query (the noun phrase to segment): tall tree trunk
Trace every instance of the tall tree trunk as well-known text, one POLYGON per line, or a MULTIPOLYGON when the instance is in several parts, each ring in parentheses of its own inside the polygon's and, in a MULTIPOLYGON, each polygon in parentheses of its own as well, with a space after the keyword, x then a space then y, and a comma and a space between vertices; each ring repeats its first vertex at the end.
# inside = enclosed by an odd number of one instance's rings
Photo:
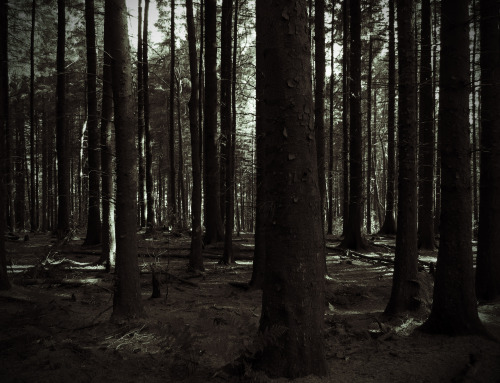
POLYGON ((59 239, 63 239, 70 232, 70 177, 69 144, 68 130, 66 126, 65 118, 66 108, 66 99, 65 62, 65 47, 66 37, 65 14, 65 0, 58 0, 58 27, 57 50, 57 57, 56 61, 57 69, 57 88, 56 127, 57 131, 56 136, 57 164, 58 172, 57 176, 58 182, 58 203, 57 226, 57 235, 59 239))
POLYGON ((180 101, 181 97, 181 83, 179 75, 177 78, 176 94, 177 112, 178 142, 179 157, 178 164, 178 191, 179 199, 180 203, 178 204, 179 216, 179 221, 182 227, 184 227, 185 222, 187 215, 186 197, 185 193, 184 166, 183 144, 180 101))
POLYGON ((147 226, 149 230, 155 227, 154 203, 153 181, 152 168, 152 150, 151 137, 150 114, 149 87, 149 73, 148 50, 148 20, 150 0, 145 0, 143 35, 143 75, 144 97, 144 121, 145 143, 145 155, 146 163, 145 169, 146 187, 147 209, 147 226))
POLYGON ((220 212, 219 194, 220 190, 219 179, 219 172, 217 160, 217 97, 214 96, 217 94, 217 47, 216 24, 217 5, 215 0, 205 0, 205 25, 206 29, 205 40, 205 91, 204 114, 204 127, 203 131, 204 147, 204 213, 206 233, 205 234, 205 245, 210 244, 223 239, 223 227, 220 212))
POLYGON ((115 267, 116 239, 115 236, 115 213, 112 160, 113 156, 112 140, 113 96, 111 64, 111 24, 112 20, 110 12, 105 12, 104 29, 103 80, 101 124, 101 147, 102 209, 102 253, 100 262, 106 262, 106 268, 108 272, 115 267))
POLYGON ((135 127, 133 116, 133 100, 129 41, 128 37, 127 10, 124 0, 106 0, 106 13, 110 13, 111 32, 110 42, 112 62, 112 84, 113 92, 116 139, 117 175, 116 191, 117 195, 116 206, 116 233, 117 247, 115 288, 113 300, 113 309, 112 320, 141 316, 143 312, 141 297, 139 267, 138 269, 136 228, 137 216, 137 158, 134 154, 137 150, 134 137, 135 127))
POLYGON ((42 191, 41 204, 43 208, 40 209, 41 219, 41 232, 47 232, 49 225, 48 226, 49 203, 48 205, 49 197, 49 180, 48 176, 49 158, 49 143, 48 143, 50 135, 48 117, 44 106, 42 118, 43 122, 42 125, 42 163, 41 167, 42 173, 42 185, 41 187, 42 191))
POLYGON ((498 1, 492 0, 480 0, 480 35, 481 55, 480 59, 481 71, 481 117, 480 198, 478 245, 476 276, 476 288, 478 298, 482 300, 492 300, 500 295, 500 240, 500 202, 498 198, 500 191, 500 110, 497 103, 500 98, 500 50, 499 16, 500 7, 498 1))
POLYGON ((431 9, 430 0, 422 0, 421 31, 420 91, 419 128, 419 150, 418 161, 419 167, 418 171, 419 179, 418 236, 418 242, 419 248, 433 250, 435 246, 434 237, 433 199, 434 177, 434 136, 433 121, 434 99, 432 85, 431 48, 431 9))
POLYGON ((235 4, 233 30, 233 41, 232 64, 231 93, 231 101, 232 113, 231 122, 232 158, 232 174, 233 180, 232 184, 233 190, 233 205, 236 209, 236 214, 237 236, 240 237, 240 227, 238 203, 236 191, 237 186, 236 177, 237 170, 236 159, 236 126, 237 122, 236 99, 237 69, 237 62, 238 36, 239 0, 235 0, 235 4))
POLYGON ((485 332, 478 316, 474 282, 471 240, 472 203, 471 198, 469 108, 470 75, 469 70, 469 17, 467 0, 441 0, 441 46, 440 69, 439 126, 444 144, 441 149, 442 188, 441 186, 442 199, 441 234, 436 269, 432 308, 429 318, 423 325, 423 329, 430 332, 454 335, 475 334, 485 332))
POLYGON ((324 109, 325 93, 324 89, 325 87, 325 0, 316 0, 315 3, 315 68, 315 93, 314 97, 315 105, 315 116, 314 120, 315 124, 315 132, 317 156, 319 185, 321 201, 321 217, 324 226, 324 210, 326 195, 325 162, 325 132, 324 119, 325 107, 324 109))
MULTIPOLYGON (((435 200, 434 223, 435 234, 439 233, 441 210, 441 133, 439 129, 437 108, 435 106, 433 116, 434 124, 436 156, 435 163, 435 200)), ((437 52, 438 38, 437 34, 438 26, 438 19, 437 15, 440 8, 437 4, 438 2, 434 0, 433 7, 433 79, 432 77, 433 85, 433 92, 434 100, 438 94, 439 96, 438 85, 438 67, 439 63, 437 58, 438 54, 437 52)))
POLYGON ((399 79, 398 125, 399 163, 398 194, 398 230, 396 236, 395 264, 394 269, 391 296, 385 312, 389 314, 394 314, 408 310, 416 310, 419 306, 418 294, 419 288, 417 281, 418 265, 417 236, 417 173, 416 160, 417 138, 417 115, 415 99, 416 95, 415 88, 415 53, 414 49, 415 39, 412 25, 414 0, 398 0, 397 6, 399 79))
POLYGON ((8 123, 9 91, 8 60, 8 0, 3 0, 0 4, 0 290, 8 290, 11 286, 7 274, 7 269, 5 239, 5 235, 8 209, 3 209, 7 206, 7 188, 10 170, 9 168, 10 162, 8 158, 10 154, 7 148, 8 123))
POLYGON ((349 210, 349 129, 349 67, 349 51, 350 47, 349 42, 349 4, 350 0, 344 0, 342 4, 343 36, 343 71, 342 75, 343 80, 342 116, 342 159, 343 181, 343 196, 342 203, 343 225, 343 236, 348 232, 349 210))
POLYGON ((139 0, 138 7, 138 29, 137 52, 137 82, 138 110, 137 114, 138 128, 138 152, 139 166, 138 199, 139 211, 138 209, 139 217, 138 222, 140 227, 146 227, 146 205, 144 197, 145 185, 145 166, 144 133, 145 128, 144 121, 144 87, 143 48, 142 33, 143 23, 142 19, 143 15, 142 8, 142 0, 139 0))
MULTIPOLYGON (((175 181, 176 177, 175 158, 175 148, 174 109, 175 79, 175 15, 174 0, 171 0, 171 24, 170 37, 171 41, 170 52, 170 84, 169 107, 169 133, 168 137, 169 141, 169 156, 170 168, 168 188, 167 196, 168 200, 167 202, 169 214, 169 225, 174 226, 177 221, 177 211, 176 196, 175 181)), ((212 97, 216 98, 212 93, 212 97)))
POLYGON ((204 102, 204 61, 203 63, 204 53, 205 37, 204 28, 205 16, 204 14, 205 4, 204 0, 201 0, 200 5, 200 17, 199 21, 200 25, 200 39, 199 44, 200 48, 199 59, 199 86, 198 109, 198 120, 199 140, 200 150, 199 148, 200 162, 200 170, 202 171, 202 175, 204 175, 203 164, 203 148, 204 136, 203 132, 204 102))
POLYGON ((263 182, 266 186, 266 200, 273 225, 266 225, 266 271, 262 302, 262 312, 259 331, 269 340, 253 365, 273 377, 283 377, 293 378, 310 374, 325 375, 327 371, 323 341, 324 305, 324 240, 320 215, 320 195, 318 184, 316 149, 314 141, 313 105, 311 83, 311 63, 309 38, 307 30, 307 12, 305 0, 296 1, 293 7, 287 7, 288 1, 283 0, 274 2, 258 1, 256 16, 258 51, 261 55, 257 72, 262 72, 263 88, 261 107, 263 130, 266 136, 265 146, 266 166, 263 182), (290 30, 296 31, 293 35, 288 34, 290 30))
POLYGON ((24 130, 24 110, 19 105, 15 111, 16 139, 16 165, 15 172, 16 176, 15 199, 17 223, 19 230, 24 231, 25 229, 25 215, 26 203, 25 199, 26 191, 26 173, 25 152, 26 146, 24 130))
MULTIPOLYGON (((476 92, 476 65, 477 37, 479 33, 477 27, 478 23, 477 22, 478 16, 477 11, 476 0, 473 0, 472 4, 473 32, 471 73, 472 93, 472 173, 473 177, 472 181, 473 195, 473 227, 477 225, 479 220, 478 178, 477 151, 477 135, 476 92)), ((474 237, 474 230, 473 235, 474 237)))
POLYGON ((350 74, 349 78, 350 110, 350 127, 349 138, 350 163, 349 174, 350 178, 349 197, 349 216, 347 230, 344 234, 344 238, 341 244, 341 247, 358 250, 366 247, 365 241, 361 234, 362 218, 362 188, 363 184, 362 173, 362 137, 361 114, 361 7, 360 0, 350 0, 350 74))
POLYGON ((334 86, 335 77, 333 67, 334 69, 334 15, 335 17, 334 5, 332 5, 332 14, 331 37, 331 44, 330 49, 331 53, 330 62, 331 69, 329 95, 329 157, 328 180, 328 201, 327 228, 327 234, 332 234, 333 230, 333 189, 333 179, 334 175, 333 171, 334 153, 333 147, 334 143, 334 117, 333 108, 334 86))
POLYGON ((372 105, 372 76, 373 54, 373 36, 370 36, 369 45, 368 71, 367 88, 367 163, 366 186, 367 190, 366 195, 366 228, 367 234, 370 234, 372 230, 372 223, 371 219, 372 211, 371 201, 372 167, 372 129, 371 125, 372 105))
POLYGON ((87 226, 87 233, 85 241, 85 245, 94 245, 101 242, 100 194, 100 135, 98 122, 97 101, 97 90, 96 81, 97 66, 95 38, 94 4, 94 0, 85 0, 86 37, 87 47, 87 89, 88 141, 88 164, 89 190, 87 226))
POLYGON ((394 21, 395 17, 394 4, 394 0, 389 0, 389 47, 388 92, 388 106, 387 129, 388 134, 387 159, 387 177, 386 200, 386 209, 384 222, 380 230, 381 234, 396 234, 396 224, 394 215, 395 193, 395 70, 395 54, 394 21))
POLYGON ((34 82, 35 78, 35 65, 34 58, 35 30, 36 0, 32 0, 31 25, 30 50, 30 127, 30 193, 31 197, 30 202, 30 224, 31 232, 35 232, 37 230, 36 221, 36 204, 35 169, 35 109, 34 101, 35 93, 35 86, 34 82))
POLYGON ((190 255, 189 258, 189 268, 192 270, 204 270, 202 254, 202 238, 201 215, 201 169, 200 156, 198 108, 199 84, 199 75, 197 67, 196 46, 196 34, 194 22, 192 0, 186 0, 187 27, 189 50, 189 57, 191 84, 191 94, 189 102, 189 112, 191 143, 192 171, 193 183, 191 205, 191 225, 192 229, 190 255))
POLYGON ((229 264, 234 262, 232 244, 232 233, 234 225, 234 190, 232 187, 234 176, 234 171, 232 161, 232 137, 231 132, 232 128, 231 87, 231 75, 232 61, 231 56, 232 44, 232 0, 223 0, 222 7, 221 34, 221 83, 220 102, 221 124, 221 157, 220 161, 221 165, 221 205, 221 217, 225 225, 224 249, 222 263, 229 264))

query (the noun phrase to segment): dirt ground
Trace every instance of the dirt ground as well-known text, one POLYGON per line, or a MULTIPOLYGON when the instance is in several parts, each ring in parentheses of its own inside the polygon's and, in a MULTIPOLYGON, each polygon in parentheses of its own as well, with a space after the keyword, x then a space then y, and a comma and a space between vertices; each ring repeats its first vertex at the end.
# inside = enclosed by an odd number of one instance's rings
MULTIPOLYGON (((131 323, 111 324, 113 276, 96 264, 100 248, 82 247, 82 239, 77 237, 54 251, 55 239, 47 234, 30 234, 31 239, 8 242, 9 272, 14 285, 12 291, 0 293, 0 382, 286 382, 286 378, 274 380, 245 366, 240 376, 230 375, 224 367, 252 349, 261 311, 261 291, 245 291, 237 285, 250 281, 253 235, 243 235, 235 240, 237 263, 230 267, 217 264, 223 248, 218 246, 205 249, 205 273, 196 275, 186 272, 190 237, 159 232, 153 237, 139 233, 139 259, 143 300, 146 316, 131 323), (151 267, 161 271, 161 298, 152 299, 151 267)), ((295 380, 305 382, 500 382, 500 343, 478 337, 459 337, 431 336, 415 330, 427 317, 432 293, 432 277, 424 265, 420 278, 423 293, 422 308, 417 313, 387 320, 381 315, 390 295, 394 239, 376 238, 382 251, 362 254, 340 252, 334 248, 338 243, 334 237, 328 239, 328 270, 331 277, 327 284, 325 320, 325 341, 330 376, 321 378, 311 376, 295 380)), ((479 306, 481 318, 490 332, 500 339, 500 302, 479 306)), ((431 262, 437 254, 427 253, 420 258, 431 262)))

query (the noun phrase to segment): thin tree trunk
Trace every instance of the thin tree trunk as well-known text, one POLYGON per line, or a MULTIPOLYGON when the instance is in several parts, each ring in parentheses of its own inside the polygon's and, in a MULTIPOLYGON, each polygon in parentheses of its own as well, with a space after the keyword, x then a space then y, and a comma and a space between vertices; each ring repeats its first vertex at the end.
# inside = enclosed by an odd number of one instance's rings
POLYGON ((232 146, 232 162, 233 166, 232 170, 233 180, 233 207, 235 204, 236 212, 237 232, 237 236, 240 237, 240 224, 239 217, 238 200, 236 192, 237 184, 235 180, 235 176, 237 172, 236 159, 236 126, 237 122, 236 101, 237 68, 236 59, 237 61, 238 37, 238 28, 239 6, 239 0, 235 0, 235 5, 233 29, 233 41, 232 64, 231 98, 232 114, 231 134, 232 146))
POLYGON ((196 34, 194 22, 192 0, 186 0, 186 6, 189 52, 189 58, 191 82, 191 94, 189 102, 189 112, 192 158, 192 172, 193 182, 191 206, 192 227, 191 244, 189 260, 189 268, 192 270, 204 270, 202 254, 202 238, 201 215, 201 169, 199 135, 198 104, 199 88, 199 74, 197 69, 196 48, 196 34))
POLYGON ((137 52, 137 81, 138 111, 137 115, 138 127, 138 154, 139 164, 138 203, 139 207, 138 222, 140 227, 146 227, 146 205, 144 197, 145 185, 145 166, 144 133, 145 128, 144 121, 144 85, 143 50, 142 33, 143 23, 142 19, 143 15, 142 10, 142 0, 139 0, 138 13, 138 29, 137 52))
POLYGON ((97 88, 96 84, 97 72, 94 11, 94 0, 85 0, 86 37, 87 47, 87 110, 88 122, 87 126, 88 130, 88 185, 89 189, 87 227, 87 235, 85 241, 85 245, 94 245, 101 242, 100 194, 100 161, 99 144, 100 138, 98 122, 97 101, 97 88))
POLYGON ((66 32, 65 19, 65 0, 58 0, 58 24, 57 57, 56 61, 57 69, 57 88, 56 127, 57 131, 56 138, 57 162, 58 172, 57 176, 58 182, 58 204, 57 227, 57 235, 59 239, 64 239, 70 230, 70 179, 69 142, 68 131, 66 127, 65 116, 66 110, 65 55, 66 32))
POLYGON ((343 192, 342 209, 343 219, 343 236, 348 232, 349 210, 349 129, 349 67, 350 69, 349 60, 349 16, 350 0, 344 0, 342 4, 343 36, 343 88, 342 111, 342 129, 343 135, 342 144, 343 192))
POLYGON ((187 215, 187 205, 185 189, 184 170, 184 164, 182 128, 181 119, 180 95, 180 91, 181 85, 180 78, 178 78, 177 85, 176 93, 177 107, 177 112, 178 140, 179 155, 178 168, 178 172, 179 198, 180 204, 178 204, 179 208, 179 216, 181 225, 183 228, 187 215))
POLYGON ((329 157, 328 180, 328 202, 327 229, 327 234, 332 234, 333 230, 333 182, 334 172, 333 174, 334 150, 333 148, 334 144, 334 117, 333 108, 334 86, 335 77, 333 67, 334 69, 334 18, 335 14, 334 9, 334 5, 332 5, 332 14, 331 37, 331 44, 330 49, 331 53, 330 62, 331 67, 329 100, 329 157))
POLYGON ((36 196, 35 179, 35 109, 34 101, 35 93, 35 86, 34 82, 35 74, 34 49, 35 39, 35 27, 36 5, 36 0, 32 0, 31 25, 30 52, 30 129, 30 194, 31 198, 30 203, 30 224, 31 232, 35 232, 37 230, 36 221, 36 202, 35 194, 36 196))
POLYGON ((170 168, 167 198, 167 202, 169 214, 169 224, 174 227, 177 222, 177 212, 175 180, 176 180, 175 153, 174 105, 175 85, 175 15, 174 0, 171 0, 171 22, 170 37, 171 41, 170 52, 170 84, 169 107, 169 156, 170 168))
POLYGON ((472 159, 473 190, 473 213, 474 223, 473 227, 478 224, 479 216, 478 181, 477 166, 477 130, 476 107, 476 55, 478 31, 477 26, 477 17, 478 19, 476 1, 473 0, 472 11, 474 36, 472 46, 472 66, 471 70, 472 80, 471 79, 472 87, 472 159))
POLYGON ((152 165, 151 128, 150 123, 150 112, 149 89, 149 73, 148 50, 148 20, 150 0, 145 0, 143 35, 143 75, 144 97, 144 121, 145 143, 145 167, 147 210, 147 215, 146 222, 148 229, 153 229, 155 225, 153 184, 152 165))
POLYGON ((368 71, 367 88, 367 159, 367 163, 366 186, 367 190, 366 195, 366 228, 367 234, 370 234, 372 230, 372 224, 371 217, 372 213, 371 200, 372 166, 372 130, 371 126, 372 102, 372 76, 373 54, 373 36, 370 36, 369 45, 368 71))
POLYGON ((118 321, 127 318, 137 317, 143 314, 137 253, 136 223, 137 219, 137 158, 134 154, 137 149, 134 138, 135 126, 133 122, 133 101, 130 55, 130 48, 128 36, 127 11, 125 0, 106 0, 106 13, 110 13, 111 35, 110 42, 112 62, 111 66, 116 138, 117 175, 116 230, 117 247, 115 288, 113 300, 113 307, 112 320, 118 321))

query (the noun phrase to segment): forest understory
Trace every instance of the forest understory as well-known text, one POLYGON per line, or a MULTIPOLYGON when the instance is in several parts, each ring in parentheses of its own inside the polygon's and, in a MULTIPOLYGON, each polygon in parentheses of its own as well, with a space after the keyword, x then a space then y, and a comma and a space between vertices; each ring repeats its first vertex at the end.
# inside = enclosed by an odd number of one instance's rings
MULTIPOLYGON (((0 381, 5 382, 208 382, 283 382, 287 379, 272 380, 250 368, 250 355, 259 349, 259 342, 255 342, 261 310, 261 291, 249 291, 244 288, 252 275, 253 235, 244 234, 234 240, 236 263, 230 266, 219 265, 223 244, 206 247, 204 251, 205 272, 194 274, 187 271, 190 236, 156 231, 154 235, 139 232, 139 260, 145 317, 126 323, 111 323, 113 276, 96 264, 100 253, 100 247, 84 247, 78 234, 70 241, 61 245, 48 234, 30 234, 29 240, 13 239, 7 242, 9 274, 14 286, 10 291, 0 292, 0 381), (161 297, 152 300, 152 270, 159 276, 161 297)), ((420 253, 421 271, 419 278, 423 303, 417 312, 393 318, 383 317, 383 311, 389 299, 392 280, 392 260, 394 256, 394 238, 376 237, 377 253, 347 253, 336 249, 340 239, 328 236, 327 241, 327 263, 330 276, 326 286, 325 319, 325 342, 329 376, 322 378, 311 376, 295 380, 304 382, 500 382, 500 343, 477 336, 455 337, 429 335, 416 330, 430 312, 433 278, 428 267, 436 258, 437 252, 420 253)), ((479 305, 479 315, 489 332, 500 340, 500 301, 479 305)))

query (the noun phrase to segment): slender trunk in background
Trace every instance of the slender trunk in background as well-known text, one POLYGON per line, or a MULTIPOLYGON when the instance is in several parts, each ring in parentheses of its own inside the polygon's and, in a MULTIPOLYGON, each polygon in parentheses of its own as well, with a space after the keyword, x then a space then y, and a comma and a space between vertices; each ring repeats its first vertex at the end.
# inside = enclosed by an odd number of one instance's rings
POLYGON ((202 254, 202 238, 201 215, 201 169, 200 156, 198 108, 199 84, 199 74, 197 68, 196 45, 196 34, 194 22, 192 0, 186 0, 187 29, 189 49, 189 57, 191 84, 191 94, 188 105, 189 107, 189 114, 191 143, 192 171, 193 183, 191 205, 191 228, 192 228, 190 253, 189 260, 189 268, 194 271, 199 270, 204 270, 202 254))
POLYGON ((30 193, 31 197, 30 202, 30 226, 31 232, 35 232, 37 230, 36 219, 37 212, 36 211, 36 205, 35 170, 35 109, 34 101, 35 93, 35 87, 34 83, 35 73, 34 49, 36 5, 36 0, 32 0, 31 25, 30 50, 30 127, 30 193))
POLYGON ((498 103, 500 96, 500 49, 499 16, 500 6, 497 0, 480 0, 480 37, 481 55, 480 59, 481 73, 481 125, 480 192, 478 247, 476 270, 476 283, 477 297, 482 300, 492 300, 500 295, 500 234, 500 202, 498 196, 500 192, 500 110, 498 103))
POLYGON ((179 216, 179 222, 181 225, 181 227, 185 227, 185 222, 187 215, 187 203, 185 190, 184 171, 184 163, 183 144, 180 101, 181 97, 181 84, 180 77, 178 77, 177 80, 176 94, 177 110, 178 143, 179 156, 178 167, 178 179, 179 199, 180 203, 178 204, 179 216))
POLYGON ((200 48, 199 59, 199 84, 198 107, 198 120, 199 142, 200 147, 199 151, 200 159, 200 169, 204 175, 203 167, 203 145, 204 137, 203 133, 204 99, 204 64, 203 60, 204 56, 204 47, 205 43, 204 36, 204 24, 205 19, 204 14, 205 5, 204 0, 201 0, 200 7, 200 21, 199 19, 200 27, 200 39, 199 44, 200 48))
MULTIPOLYGON (((441 135, 438 122, 438 109, 435 104, 433 113, 435 144, 436 151, 435 162, 435 200, 434 223, 434 227, 435 235, 439 234, 441 210, 441 135)), ((439 65, 437 48, 438 42, 438 37, 437 33, 438 27, 438 19, 437 15, 440 8, 435 0, 433 3, 433 76, 432 80, 433 82, 433 93, 434 99, 439 96, 438 85, 438 65, 439 65)))
POLYGON ((0 4, 0 290, 8 290, 11 286, 8 278, 7 271, 5 236, 8 209, 3 209, 8 205, 6 200, 8 196, 7 189, 10 171, 8 166, 10 161, 8 161, 9 153, 7 149, 8 120, 9 94, 8 57, 8 0, 2 0, 0 4))
POLYGON ((232 0, 223 0, 222 6, 221 37, 221 107, 221 156, 220 163, 225 165, 221 167, 221 204, 221 217, 225 225, 224 251, 221 263, 228 264, 234 263, 232 243, 232 235, 234 224, 234 190, 232 186, 234 181, 233 156, 232 154, 233 146, 231 130, 232 130, 231 85, 231 79, 232 57, 231 59, 232 41, 231 30, 232 22, 232 0))
MULTIPOLYGON (((328 202, 327 229, 327 234, 332 234, 333 230, 333 174, 333 166, 334 158, 333 154, 334 126, 333 102, 334 92, 334 83, 335 79, 333 69, 330 76, 329 103, 329 157, 328 180, 328 202)), ((332 69, 334 65, 334 12, 334 6, 332 6, 332 14, 331 37, 331 44, 330 51, 331 49, 330 65, 332 69)))
POLYGON ((170 83, 169 106, 169 132, 168 136, 169 142, 169 155, 170 169, 168 181, 167 201, 169 222, 169 226, 174 226, 177 222, 177 212, 176 195, 175 182, 176 178, 175 155, 175 140, 174 117, 175 72, 175 7, 174 0, 171 0, 171 22, 170 37, 171 41, 170 50, 170 83))
POLYGON ((146 161, 145 172, 147 207, 147 215, 146 222, 148 229, 153 229, 155 225, 154 204, 153 179, 152 170, 152 150, 151 137, 150 114, 149 87, 148 37, 148 20, 150 0, 145 0, 143 35, 143 75, 144 97, 144 121, 145 143, 145 157, 146 161))
POLYGON ((146 227, 146 206, 144 196, 145 187, 144 138, 144 87, 143 83, 144 79, 143 72, 143 52, 142 31, 143 25, 142 18, 143 14, 142 9, 142 0, 139 0, 138 7, 138 25, 137 56, 137 85, 138 107, 137 111, 138 135, 138 148, 139 170, 138 195, 138 202, 139 208, 138 213, 138 222, 140 227, 146 227))
POLYGON ((132 88, 132 83, 129 40, 128 36, 127 11, 125 0, 106 0, 106 6, 105 13, 110 13, 110 42, 112 62, 111 66, 116 138, 116 172, 117 176, 116 189, 116 230, 117 250, 112 320, 119 321, 123 319, 137 317, 143 314, 137 253, 137 238, 136 233, 137 211, 137 165, 134 117, 133 119, 134 103, 132 88))
POLYGON ((343 71, 342 75, 343 80, 342 116, 342 160, 343 182, 343 196, 342 203, 343 225, 343 235, 347 234, 347 229, 349 217, 349 67, 349 45, 349 4, 350 0, 344 0, 342 4, 343 36, 343 71))
POLYGON ((372 223, 371 218, 372 214, 371 195, 372 173, 372 130, 371 126, 372 104, 372 76, 373 54, 373 36, 370 36, 369 43, 368 73, 367 86, 367 150, 367 163, 366 186, 367 190, 366 195, 366 228, 367 234, 371 234, 372 228, 372 223))
POLYGON ((42 176, 42 183, 41 187, 42 191, 41 203, 42 209, 40 209, 41 219, 41 231, 46 232, 49 226, 48 223, 49 205, 48 200, 49 202, 49 180, 48 175, 49 161, 48 163, 49 158, 48 143, 50 135, 48 117, 47 113, 44 106, 42 118, 42 135, 41 133, 42 140, 42 162, 41 166, 42 176))
POLYGON ((475 294, 472 247, 472 213, 470 159, 469 102, 470 83, 469 23, 468 0, 441 0, 441 35, 439 117, 439 129, 442 135, 442 142, 447 144, 441 147, 442 177, 442 210, 440 234, 440 243, 436 268, 432 308, 429 317, 422 327, 424 331, 450 335, 484 334, 485 331, 478 317, 477 302, 475 294))
POLYGON ((97 99, 97 73, 96 44, 94 12, 94 0, 85 0, 86 37, 87 49, 87 109, 88 121, 87 125, 88 131, 88 185, 89 189, 87 227, 87 235, 84 243, 87 245, 94 245, 101 242, 100 194, 100 135, 98 122, 97 99))
POLYGON ((220 214, 219 189, 219 169, 217 161, 217 97, 214 97, 217 93, 217 21, 216 17, 217 13, 217 4, 216 0, 205 0, 205 25, 206 29, 205 38, 205 91, 204 114, 204 127, 203 132, 204 150, 203 154, 204 160, 204 213, 206 233, 205 234, 205 244, 208 245, 223 239, 223 227, 220 214))
POLYGON ((398 207, 395 261, 391 294, 385 313, 392 315, 409 310, 416 310, 420 307, 419 292, 419 285, 417 280, 418 266, 417 227, 417 170, 416 161, 417 139, 417 120, 415 82, 416 63, 414 46, 415 42, 414 31, 412 24, 414 4, 414 0, 398 0, 397 4, 399 80, 398 89, 399 98, 398 105, 398 142, 399 148, 398 207))
POLYGON ((237 184, 235 176, 237 172, 236 159, 236 125, 237 121, 236 100, 237 67, 237 52, 239 40, 238 39, 238 26, 239 0, 235 0, 235 4, 233 30, 233 41, 232 64, 231 94, 232 117, 231 118, 232 123, 231 126, 232 154, 232 174, 233 180, 232 184, 233 190, 233 205, 236 209, 236 214, 237 236, 240 237, 240 227, 239 216, 238 201, 236 191, 237 184))
POLYGON ((362 219, 363 176, 362 171, 362 137, 361 114, 361 7, 360 0, 350 0, 350 56, 349 97, 350 103, 349 107, 350 115, 349 148, 350 154, 349 181, 349 216, 347 228, 341 246, 345 248, 356 250, 362 249, 366 247, 366 243, 361 233, 362 219))
POLYGON ((113 115, 113 93, 112 84, 111 61, 111 16, 109 12, 105 12, 104 27, 103 77, 103 83, 101 115, 101 170, 102 192, 102 239, 102 251, 100 263, 106 263, 106 269, 109 273, 115 266, 116 246, 115 229, 115 212, 113 178, 113 165, 112 161, 113 155, 112 141, 113 115))
POLYGON ((15 170, 15 203, 17 222, 17 226, 19 230, 24 231, 25 229, 25 209, 26 179, 25 175, 26 171, 25 157, 26 141, 25 143, 24 124, 25 124, 24 117, 25 113, 23 109, 16 103, 18 105, 15 111, 16 142, 15 153, 16 157, 15 170))
POLYGON ((478 151, 477 142, 477 129, 476 106, 476 62, 477 40, 478 33, 477 24, 478 15, 477 13, 476 0, 473 0, 472 5, 473 30, 472 55, 471 71, 472 95, 472 172, 473 178, 472 182, 473 194, 473 237, 475 236, 474 232, 474 228, 477 227, 479 218, 478 181, 477 149, 478 151))
POLYGON ((326 196, 325 161, 325 130, 324 117, 325 109, 324 105, 325 97, 325 10, 325 0, 315 0, 315 50, 314 54, 315 58, 315 94, 314 98, 315 104, 315 116, 314 120, 318 168, 318 174, 321 203, 321 217, 324 226, 324 211, 326 196))
POLYGON ((424 249, 433 250, 435 246, 434 239, 433 197, 434 187, 434 138, 433 119, 434 99, 432 85, 431 44, 431 9, 430 0, 422 0, 421 31, 420 88, 419 129, 419 141, 418 168, 419 183, 418 188, 419 192, 418 221, 418 242, 419 248, 424 249))
POLYGON ((289 7, 287 0, 272 1, 257 1, 256 24, 258 52, 263 56, 258 59, 257 73, 262 72, 262 98, 260 107, 262 131, 266 136, 265 146, 266 166, 263 182, 266 186, 266 203, 273 225, 266 225, 266 272, 262 300, 262 311, 259 330, 267 340, 258 356, 253 362, 254 368, 263 370, 271 377, 281 377, 294 378, 311 374, 323 376, 327 373, 323 335, 324 313, 324 238, 320 214, 320 194, 318 183, 316 147, 314 141, 314 133, 310 46, 307 25, 306 0, 299 0, 289 7), (290 29, 296 32, 290 36, 290 29))
POLYGON ((65 120, 66 106, 66 98, 65 63, 65 47, 66 37, 65 14, 65 0, 58 0, 58 27, 57 50, 56 67, 57 65, 57 79, 56 92, 57 96, 56 117, 56 141, 57 159, 58 201, 57 228, 57 236, 60 240, 66 237, 70 230, 70 178, 69 143, 68 131, 65 120))
POLYGON ((388 89, 387 132, 388 136, 387 155, 387 176, 386 199, 386 208, 384 222, 380 230, 381 234, 396 234, 396 223, 394 214, 395 196, 395 108, 395 92, 396 88, 395 81, 395 39, 394 35, 395 31, 394 26, 395 13, 394 6, 394 0, 389 0, 389 47, 388 89))

